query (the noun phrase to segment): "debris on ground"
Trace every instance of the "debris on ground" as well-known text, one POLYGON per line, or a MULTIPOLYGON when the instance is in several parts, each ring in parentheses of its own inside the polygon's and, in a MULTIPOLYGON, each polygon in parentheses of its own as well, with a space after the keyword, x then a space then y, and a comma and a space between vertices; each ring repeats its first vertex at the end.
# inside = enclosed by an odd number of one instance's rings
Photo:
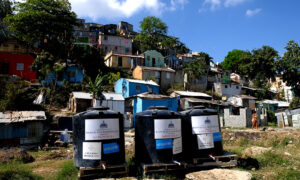
POLYGON ((29 163, 34 161, 34 159, 31 155, 27 153, 27 151, 21 148, 11 148, 7 149, 0 149, 0 162, 1 164, 5 164, 11 162, 16 159, 20 160, 24 163, 29 163))
POLYGON ((53 150, 50 154, 46 154, 48 155, 42 157, 41 160, 46 160, 61 159, 59 160, 64 159, 72 159, 73 157, 73 152, 71 150, 67 150, 64 149, 60 150, 53 150))
POLYGON ((242 153, 242 158, 253 157, 255 157, 260 155, 264 153, 272 150, 272 147, 268 147, 268 148, 256 146, 251 146, 253 147, 246 148, 242 153))
POLYGON ((213 170, 208 170, 190 173, 186 175, 187 180, 188 179, 195 180, 229 180, 227 179, 234 180, 251 180, 252 176, 251 173, 244 171, 235 170, 225 169, 211 169, 213 170))

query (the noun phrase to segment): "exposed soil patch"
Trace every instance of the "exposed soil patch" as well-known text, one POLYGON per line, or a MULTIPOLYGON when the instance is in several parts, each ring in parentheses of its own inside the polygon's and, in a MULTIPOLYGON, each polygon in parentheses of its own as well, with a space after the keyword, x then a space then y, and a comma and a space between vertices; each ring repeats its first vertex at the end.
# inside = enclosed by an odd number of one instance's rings
POLYGON ((27 153, 27 151, 21 148, 12 148, 8 149, 0 149, 0 163, 3 164, 8 163, 16 159, 24 161, 22 162, 24 163, 29 163, 34 161, 34 159, 31 155, 27 153))
POLYGON ((211 170, 201 171, 187 174, 186 177, 187 178, 193 180, 230 180, 250 180, 252 177, 251 173, 243 171, 236 170, 222 169, 213 169, 211 170))

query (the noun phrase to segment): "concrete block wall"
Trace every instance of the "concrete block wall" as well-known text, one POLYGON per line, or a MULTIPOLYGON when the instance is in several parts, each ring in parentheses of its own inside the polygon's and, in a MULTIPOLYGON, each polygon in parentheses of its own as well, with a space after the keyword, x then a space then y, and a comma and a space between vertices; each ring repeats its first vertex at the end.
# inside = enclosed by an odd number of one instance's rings
POLYGON ((225 126, 230 127, 250 127, 252 126, 251 115, 251 110, 248 108, 240 108, 240 115, 231 115, 229 109, 227 108, 228 109, 224 109, 224 122, 225 126))

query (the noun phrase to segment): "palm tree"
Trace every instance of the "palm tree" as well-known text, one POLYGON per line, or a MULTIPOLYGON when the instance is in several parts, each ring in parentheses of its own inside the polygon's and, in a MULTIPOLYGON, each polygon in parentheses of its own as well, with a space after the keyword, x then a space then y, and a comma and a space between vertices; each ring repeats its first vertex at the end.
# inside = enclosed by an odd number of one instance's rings
POLYGON ((92 94, 93 101, 92 99, 92 106, 94 101, 95 100, 100 100, 100 105, 102 104, 102 100, 104 99, 103 93, 102 93, 104 90, 104 81, 106 80, 107 76, 107 75, 102 76, 102 73, 99 72, 99 73, 95 79, 95 81, 91 81, 93 80, 88 76, 85 77, 89 88, 88 87, 88 91, 92 94))

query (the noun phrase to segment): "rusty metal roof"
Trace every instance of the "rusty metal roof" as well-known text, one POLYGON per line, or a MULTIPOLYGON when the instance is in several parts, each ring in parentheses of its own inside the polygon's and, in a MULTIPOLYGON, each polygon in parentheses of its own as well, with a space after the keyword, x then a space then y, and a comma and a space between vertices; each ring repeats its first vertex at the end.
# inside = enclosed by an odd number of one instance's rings
POLYGON ((204 99, 192 98, 183 98, 183 99, 193 103, 194 102, 204 103, 218 105, 225 106, 229 106, 230 104, 230 103, 217 100, 208 100, 204 99))
POLYGON ((10 112, 8 111, 6 112, 0 112, 0 123, 12 123, 28 121, 38 121, 45 120, 47 119, 44 111, 14 111, 10 112))
POLYGON ((254 96, 242 95, 232 95, 235 97, 243 99, 255 100, 258 98, 252 97, 254 96))

